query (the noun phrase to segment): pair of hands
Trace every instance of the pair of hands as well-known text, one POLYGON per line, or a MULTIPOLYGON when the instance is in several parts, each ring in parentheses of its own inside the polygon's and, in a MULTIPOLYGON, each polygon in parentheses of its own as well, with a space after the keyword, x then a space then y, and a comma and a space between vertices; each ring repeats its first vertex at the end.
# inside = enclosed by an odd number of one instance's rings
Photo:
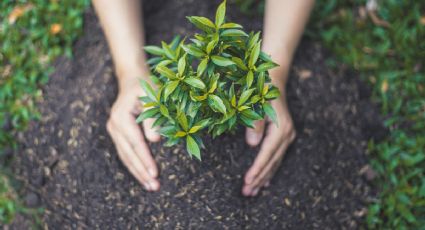
MULTIPOLYGON (((143 122, 143 131, 136 122, 135 118, 141 111, 141 106, 138 97, 145 94, 138 83, 138 79, 134 79, 125 86, 120 86, 120 91, 116 100, 112 107, 109 119, 107 123, 107 131, 111 136, 121 160, 135 178, 149 191, 158 191, 160 187, 158 179, 159 172, 145 139, 151 142, 156 142, 160 140, 159 134, 151 127, 153 123, 153 119, 148 119, 143 122)), ((256 196, 262 187, 268 187, 271 179, 278 168, 289 145, 295 138, 295 132, 292 120, 288 110, 285 97, 281 97, 273 101, 272 104, 277 114, 279 126, 274 125, 268 120, 257 121, 255 125, 255 129, 247 128, 246 133, 246 141, 251 146, 255 146, 259 145, 264 136, 258 155, 252 165, 246 173, 244 179, 244 184, 242 190, 242 194, 246 196, 256 196)))

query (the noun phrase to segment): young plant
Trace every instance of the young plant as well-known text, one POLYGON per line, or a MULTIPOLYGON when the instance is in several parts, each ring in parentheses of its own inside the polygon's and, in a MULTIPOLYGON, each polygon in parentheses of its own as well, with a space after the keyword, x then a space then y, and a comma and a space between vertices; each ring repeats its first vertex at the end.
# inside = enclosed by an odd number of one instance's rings
POLYGON ((268 70, 277 66, 268 55, 260 50, 261 46, 260 33, 244 33, 241 25, 225 21, 226 4, 225 0, 218 8, 216 12, 215 23, 207 18, 199 16, 187 17, 190 22, 200 29, 201 33, 195 35, 188 41, 177 37, 169 44, 162 42, 161 47, 155 46, 146 46, 144 51, 155 56, 147 61, 154 75, 150 77, 156 85, 157 91, 145 81, 140 82, 147 95, 140 98, 144 105, 145 111, 138 116, 137 123, 149 118, 155 118, 154 126, 160 126, 159 133, 167 138, 166 146, 176 145, 180 141, 185 140, 189 155, 201 160, 200 146, 204 146, 200 135, 206 130, 215 137, 225 132, 234 130, 238 124, 253 128, 253 121, 263 119, 267 114, 277 125, 275 112, 269 102, 280 95, 279 91, 275 86, 271 85, 268 70))

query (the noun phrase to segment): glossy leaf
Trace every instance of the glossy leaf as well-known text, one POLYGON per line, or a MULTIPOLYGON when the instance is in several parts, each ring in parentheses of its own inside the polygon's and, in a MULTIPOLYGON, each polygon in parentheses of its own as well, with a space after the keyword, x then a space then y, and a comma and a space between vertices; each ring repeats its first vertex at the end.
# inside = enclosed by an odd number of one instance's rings
POLYGON ((215 22, 216 26, 218 27, 222 25, 224 21, 225 17, 226 9, 226 1, 223 1, 219 6, 217 9, 216 13, 215 22))
POLYGON ((198 160, 201 160, 200 150, 198 145, 191 135, 187 135, 186 138, 186 146, 188 151, 191 156, 195 156, 198 160))
POLYGON ((206 87, 204 83, 199 79, 192 77, 188 77, 183 80, 183 81, 188 84, 196 88, 203 89, 206 87))
POLYGON ((227 29, 223 31, 220 35, 224 37, 241 36, 248 36, 244 31, 237 29, 227 29))
POLYGON ((208 96, 208 100, 211 106, 212 105, 215 109, 224 114, 226 113, 226 108, 221 98, 215 95, 210 95, 208 96))
POLYGON ((159 56, 163 55, 164 53, 163 49, 157 46, 145 46, 144 49, 147 53, 159 56))
POLYGON ((155 96, 155 93, 151 86, 144 80, 140 80, 141 84, 142 87, 144 91, 149 98, 154 101, 158 101, 157 100, 155 96))
POLYGON ((228 66, 236 64, 231 60, 227 58, 219 56, 212 56, 211 59, 213 62, 215 64, 219 66, 225 67, 228 66))
POLYGON ((264 111, 271 120, 277 125, 279 125, 278 122, 276 113, 272 106, 268 103, 266 103, 263 105, 263 109, 264 111))

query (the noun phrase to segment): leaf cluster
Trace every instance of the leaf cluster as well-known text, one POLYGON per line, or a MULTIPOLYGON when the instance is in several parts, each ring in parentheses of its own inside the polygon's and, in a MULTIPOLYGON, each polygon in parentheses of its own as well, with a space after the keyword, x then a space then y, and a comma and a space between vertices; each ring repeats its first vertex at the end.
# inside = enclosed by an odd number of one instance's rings
POLYGON ((226 3, 222 2, 216 12, 215 23, 206 17, 198 16, 187 17, 189 21, 201 31, 189 39, 181 39, 177 37, 170 43, 161 42, 161 46, 146 46, 145 51, 154 56, 148 61, 152 72, 151 80, 156 84, 154 88, 145 81, 141 82, 146 95, 140 98, 144 105, 144 112, 139 115, 136 121, 141 122, 148 118, 155 118, 154 126, 160 126, 159 133, 167 138, 167 145, 173 145, 185 139, 188 152, 191 156, 201 159, 200 149, 203 145, 201 137, 204 130, 215 137, 225 132, 232 131, 240 124, 252 128, 254 121, 263 119, 266 115, 276 122, 276 115, 269 102, 280 95, 279 90, 270 83, 269 70, 277 66, 268 55, 261 51, 260 32, 247 34, 241 25, 225 21, 226 3))

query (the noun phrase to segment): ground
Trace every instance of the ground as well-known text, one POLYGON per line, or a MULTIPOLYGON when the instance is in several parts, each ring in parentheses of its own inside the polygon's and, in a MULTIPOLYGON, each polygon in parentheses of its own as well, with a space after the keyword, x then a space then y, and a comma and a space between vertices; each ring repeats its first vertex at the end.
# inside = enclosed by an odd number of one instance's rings
MULTIPOLYGON (((28 206, 46 208, 41 218, 42 226, 53 229, 223 229, 356 229, 362 225, 368 202, 374 198, 375 192, 367 182, 372 176, 368 169, 366 148, 370 138, 380 138, 384 132, 376 106, 369 101, 369 90, 355 73, 342 66, 335 69, 328 68, 324 62, 329 54, 315 41, 303 40, 299 48, 291 71, 287 94, 290 108, 297 131, 297 138, 290 148, 270 187, 264 190, 256 198, 245 198, 240 193, 243 176, 259 150, 250 148, 245 144, 243 129, 216 139, 207 138, 202 163, 189 158, 183 146, 168 148, 159 143, 150 145, 160 168, 161 192, 147 193, 128 172, 118 158, 111 140, 106 131, 105 124, 117 91, 110 54, 99 24, 92 9, 86 15, 84 36, 75 43, 73 59, 61 58, 55 64, 56 69, 44 89, 44 99, 39 106, 43 116, 40 122, 33 123, 27 131, 18 137, 22 147, 17 151, 13 166, 15 171, 24 184, 22 193, 28 206)), ((218 1, 206 1, 202 4, 193 4, 193 0, 178 1, 146 1, 144 6, 147 44, 158 44, 162 40, 168 41, 176 34, 191 34, 196 30, 185 20, 185 15, 204 15, 212 17, 218 1)), ((229 8, 229 17, 249 29, 261 30, 261 17, 241 15, 235 6, 229 8)), ((24 225, 26 221, 19 221, 12 224, 11 229, 24 225)))

